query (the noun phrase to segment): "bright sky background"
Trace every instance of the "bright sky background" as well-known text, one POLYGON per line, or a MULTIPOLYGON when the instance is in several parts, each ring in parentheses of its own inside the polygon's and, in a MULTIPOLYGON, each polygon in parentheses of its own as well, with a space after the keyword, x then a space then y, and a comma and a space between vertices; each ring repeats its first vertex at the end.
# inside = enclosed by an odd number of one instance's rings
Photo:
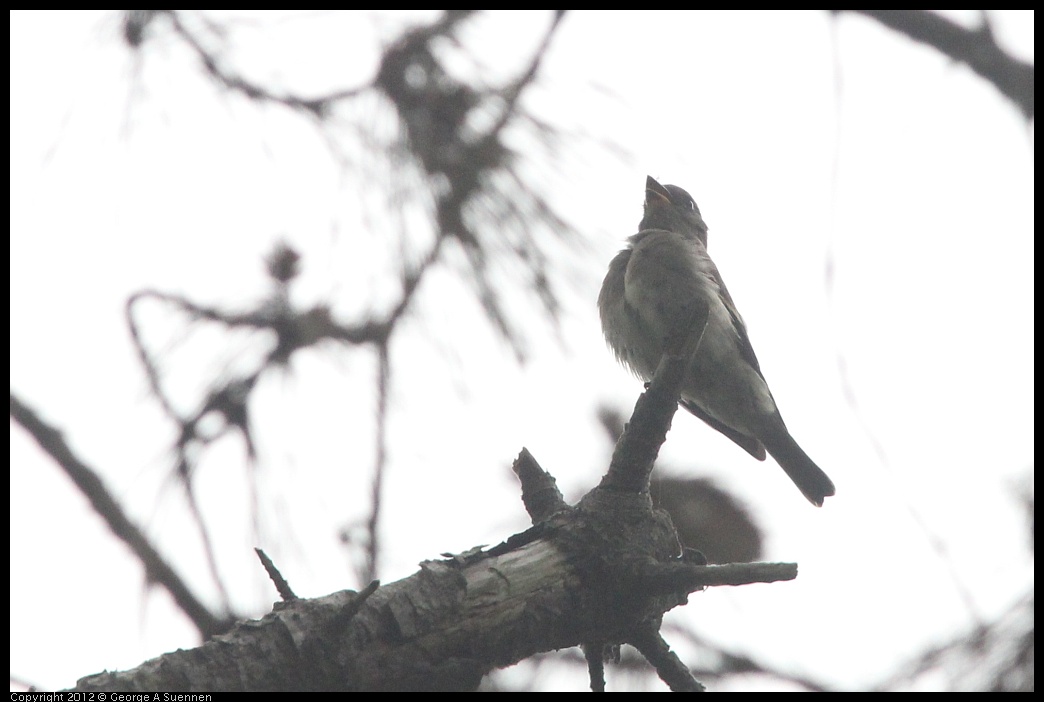
MULTIPOLYGON (((589 252, 563 261, 559 283, 567 295, 561 340, 538 318, 529 323, 530 361, 520 369, 446 274, 435 276, 395 352, 382 580, 404 578, 422 560, 504 539, 528 524, 509 465, 526 445, 572 500, 597 483, 611 453, 593 409, 606 401, 629 412, 641 388, 604 347, 594 304, 605 266, 639 222, 646 174, 692 192, 710 228, 710 249, 746 321, 767 379, 793 435, 835 481, 838 495, 813 510, 770 459, 762 465, 693 418, 680 413, 660 456, 676 472, 714 475, 751 508, 768 537, 766 560, 797 561, 801 573, 794 583, 711 590, 670 616, 693 619, 703 636, 845 689, 864 689, 920 650, 996 616, 1034 584, 1020 492, 1033 490, 1033 130, 997 91, 970 71, 863 18, 812 12, 577 12, 566 17, 528 105, 572 132, 556 163, 526 152, 521 167, 548 174, 546 194, 590 241, 589 252)), ((12 12, 11 389, 60 428, 208 602, 218 601, 179 497, 169 484, 171 430, 149 397, 122 318, 127 295, 146 287, 180 293, 202 303, 247 306, 266 291, 261 257, 282 237, 304 254, 299 301, 330 299, 349 314, 381 283, 364 277, 386 215, 374 203, 359 209, 360 172, 335 163, 313 127, 277 108, 217 96, 192 59, 168 36, 131 55, 112 13, 12 12)), ((364 515, 372 465, 373 362, 364 353, 328 347, 295 360, 292 374, 267 380, 251 408, 261 448, 262 524, 252 532, 241 444, 226 441, 202 464, 200 494, 218 542, 222 573, 239 613, 260 617, 276 598, 249 549, 263 545, 302 597, 358 586, 335 529, 364 515)), ((90 672, 129 668, 164 652, 197 645, 194 632, 162 593, 146 591, 140 568, 21 429, 11 425, 11 674, 46 689, 66 687, 90 672)), ((236 42, 235 62, 258 80, 304 93, 367 81, 378 46, 404 19, 350 14, 279 21, 266 14, 236 42)), ((520 61, 546 25, 546 15, 503 12, 465 32, 464 41, 494 66, 520 61)), ((186 387, 247 353, 248 340, 225 341, 213 334, 168 351, 186 387)), ((1024 59, 1033 59, 1033 12, 992 13, 1004 46, 1024 59)), ((583 674, 546 682, 561 689, 586 689, 583 674)), ((152 323, 177 339, 180 323, 156 315, 152 323)))

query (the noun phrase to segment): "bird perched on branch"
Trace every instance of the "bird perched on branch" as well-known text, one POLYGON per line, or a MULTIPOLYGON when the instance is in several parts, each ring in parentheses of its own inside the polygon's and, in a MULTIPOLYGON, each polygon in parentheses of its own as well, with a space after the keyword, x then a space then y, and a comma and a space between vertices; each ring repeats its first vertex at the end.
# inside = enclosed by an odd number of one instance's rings
POLYGON ((667 339, 692 319, 692 310, 698 305, 707 306, 706 326, 681 393, 681 406, 732 440, 758 460, 764 460, 768 451, 810 502, 820 507, 826 497, 836 494, 832 481, 806 454, 789 433, 761 371, 743 321, 707 249, 707 227, 691 195, 676 185, 662 185, 650 176, 646 182, 644 213, 637 234, 628 238, 628 246, 611 261, 598 301, 604 336, 619 360, 647 382, 651 380, 661 359, 667 339))

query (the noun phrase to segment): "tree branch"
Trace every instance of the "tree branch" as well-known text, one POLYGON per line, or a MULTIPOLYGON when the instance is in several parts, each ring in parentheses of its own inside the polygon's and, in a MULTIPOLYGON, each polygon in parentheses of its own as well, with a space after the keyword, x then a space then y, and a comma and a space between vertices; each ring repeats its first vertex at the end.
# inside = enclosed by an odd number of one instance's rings
POLYGON ((96 512, 106 523, 114 534, 133 551, 144 567, 149 581, 158 583, 169 592, 178 605, 193 622, 203 637, 207 638, 229 630, 232 621, 214 615, 203 605, 122 509, 119 503, 108 491, 96 472, 77 458, 58 430, 41 419, 12 393, 10 416, 29 433, 46 453, 61 466, 89 501, 96 512))
MULTIPOLYGON (((1034 66, 1010 56, 997 44, 985 14, 983 24, 978 30, 967 29, 933 12, 925 10, 848 10, 874 19, 886 26, 917 41, 933 47, 956 61, 962 62, 995 86, 1000 92, 1019 108, 1027 119, 1034 119, 1034 66)), ((837 14, 843 10, 832 10, 837 14)))

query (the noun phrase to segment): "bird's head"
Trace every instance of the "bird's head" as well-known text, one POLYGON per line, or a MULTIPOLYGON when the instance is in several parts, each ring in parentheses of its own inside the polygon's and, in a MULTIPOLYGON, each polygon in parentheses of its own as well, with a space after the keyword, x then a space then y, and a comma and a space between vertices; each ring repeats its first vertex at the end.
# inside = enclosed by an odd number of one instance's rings
POLYGON ((688 192, 675 185, 663 185, 648 175, 646 183, 644 207, 644 215, 639 226, 639 231, 651 229, 660 229, 674 232, 685 236, 698 238, 706 247, 708 229, 695 202, 688 192))

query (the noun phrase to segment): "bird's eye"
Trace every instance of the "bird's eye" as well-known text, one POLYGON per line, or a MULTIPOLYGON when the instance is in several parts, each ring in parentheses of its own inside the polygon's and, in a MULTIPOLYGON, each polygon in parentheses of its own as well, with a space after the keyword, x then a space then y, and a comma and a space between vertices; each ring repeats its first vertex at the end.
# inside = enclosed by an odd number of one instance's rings
POLYGON ((690 198, 689 198, 686 203, 690 211, 695 211, 696 209, 695 201, 690 198))

